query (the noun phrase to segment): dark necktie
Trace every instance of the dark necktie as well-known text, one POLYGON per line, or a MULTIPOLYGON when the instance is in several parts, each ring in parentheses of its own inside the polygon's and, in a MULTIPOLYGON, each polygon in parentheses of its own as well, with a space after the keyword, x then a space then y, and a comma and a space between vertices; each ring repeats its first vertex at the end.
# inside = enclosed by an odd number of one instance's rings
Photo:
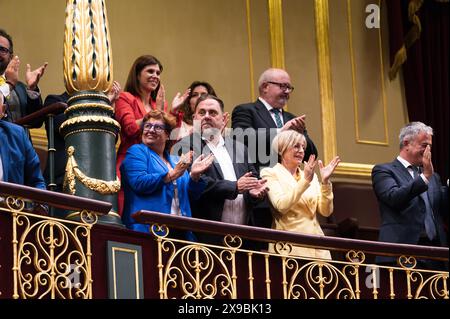
MULTIPOLYGON (((433 213, 431 205, 429 201, 428 194, 426 191, 422 193, 421 192, 420 196, 424 202, 426 210, 425 219, 424 221, 426 234, 429 239, 432 240, 435 238, 436 234, 436 227, 434 221, 433 213)), ((409 166, 412 168, 413 172, 414 178, 418 177, 420 172, 420 168, 413 166, 409 166)))
POLYGON ((270 111, 274 114, 275 120, 277 127, 278 128, 282 128, 283 125, 282 122, 280 114, 281 111, 278 109, 274 108, 270 111))

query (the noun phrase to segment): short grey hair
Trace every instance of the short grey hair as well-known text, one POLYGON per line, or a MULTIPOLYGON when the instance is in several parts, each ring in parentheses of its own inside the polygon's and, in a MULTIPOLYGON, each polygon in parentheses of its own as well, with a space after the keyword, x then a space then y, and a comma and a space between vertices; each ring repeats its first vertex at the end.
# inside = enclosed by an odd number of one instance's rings
POLYGON ((306 139, 303 134, 293 130, 287 130, 281 132, 277 134, 272 143, 272 149, 281 157, 287 149, 294 147, 295 144, 305 141, 306 144, 306 139))
POLYGON ((429 126, 428 126, 421 122, 412 122, 410 123, 409 123, 400 130, 399 139, 400 145, 400 149, 402 149, 404 145, 404 141, 410 141, 416 138, 421 132, 425 132, 428 135, 433 135, 433 129, 429 126))
POLYGON ((280 72, 280 71, 288 73, 285 70, 277 68, 268 68, 270 69, 266 69, 260 76, 258 80, 258 88, 261 93, 261 88, 264 83, 268 82, 273 80, 273 76, 274 77, 276 72, 280 72))

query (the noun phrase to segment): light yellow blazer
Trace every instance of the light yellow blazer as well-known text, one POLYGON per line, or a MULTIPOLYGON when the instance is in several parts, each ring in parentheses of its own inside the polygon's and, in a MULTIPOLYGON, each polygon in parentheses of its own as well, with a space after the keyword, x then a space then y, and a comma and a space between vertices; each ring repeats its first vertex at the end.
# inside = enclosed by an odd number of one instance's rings
MULTIPOLYGON (((330 215, 333 211, 333 196, 331 183, 327 185, 321 185, 315 173, 311 184, 304 179, 303 172, 299 168, 301 179, 297 182, 292 174, 282 165, 278 163, 272 168, 264 168, 261 172, 261 178, 267 179, 267 185, 269 188, 268 196, 272 206, 272 214, 273 218, 272 227, 274 229, 298 232, 303 234, 320 235, 324 235, 316 216, 317 212, 326 217, 330 215)), ((330 251, 318 249, 294 246, 291 254, 299 256, 320 258, 325 259, 331 259, 330 251)), ((270 244, 268 249, 273 252, 273 244, 270 244)))

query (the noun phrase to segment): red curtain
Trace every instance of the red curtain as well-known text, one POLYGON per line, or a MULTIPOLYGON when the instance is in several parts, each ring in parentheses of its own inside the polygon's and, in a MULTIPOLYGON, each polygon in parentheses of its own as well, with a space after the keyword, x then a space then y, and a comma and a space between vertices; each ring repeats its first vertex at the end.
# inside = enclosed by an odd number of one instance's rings
MULTIPOLYGON (((411 121, 420 121, 431 126, 434 130, 432 154, 435 171, 439 173, 444 183, 449 177, 449 126, 450 122, 449 109, 449 3, 436 0, 425 0, 417 13, 421 21, 422 31, 420 37, 407 51, 407 59, 402 68, 409 119, 411 121)), ((412 24, 408 19, 408 0, 389 0, 385 2, 388 12, 390 52, 391 64, 393 63, 396 52, 400 49, 403 44, 404 39, 412 24)))

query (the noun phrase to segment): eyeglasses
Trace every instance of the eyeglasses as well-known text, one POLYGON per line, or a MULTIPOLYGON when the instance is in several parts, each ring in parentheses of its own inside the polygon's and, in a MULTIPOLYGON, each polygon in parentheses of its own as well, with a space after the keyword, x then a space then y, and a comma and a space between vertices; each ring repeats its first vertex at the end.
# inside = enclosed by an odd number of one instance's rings
POLYGON ((155 132, 159 134, 166 130, 166 126, 165 125, 149 123, 145 123, 143 127, 143 131, 149 131, 153 128, 155 132))
POLYGON ((281 90, 284 91, 289 90, 289 92, 292 92, 294 89, 295 88, 288 83, 282 83, 270 81, 266 82, 269 83, 273 84, 278 85, 281 90))
POLYGON ((1 46, 0 47, 0 54, 6 55, 11 53, 11 52, 8 48, 1 46))

